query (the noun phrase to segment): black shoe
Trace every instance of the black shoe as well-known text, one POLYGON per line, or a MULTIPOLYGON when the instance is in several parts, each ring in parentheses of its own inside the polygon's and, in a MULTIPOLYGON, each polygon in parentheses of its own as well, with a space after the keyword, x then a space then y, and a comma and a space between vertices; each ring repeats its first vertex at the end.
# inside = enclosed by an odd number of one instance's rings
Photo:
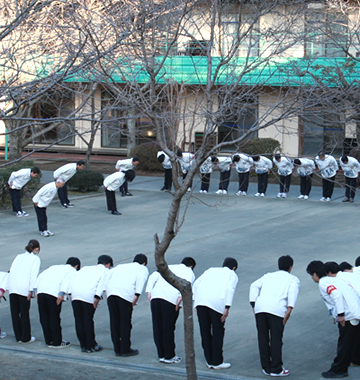
POLYGON ((346 197, 341 201, 344 202, 349 202, 350 200, 350 199, 346 197))
POLYGON ((86 349, 83 347, 81 347, 81 352, 86 352, 86 349))
POLYGON ((134 195, 129 192, 128 192, 124 194, 126 195, 124 196, 132 196, 134 195))
POLYGON ((165 186, 161 188, 160 191, 162 191, 166 190, 165 186))
POLYGON ((341 378, 348 377, 348 373, 347 372, 341 373, 335 373, 329 370, 329 371, 324 372, 320 375, 325 378, 341 378))
POLYGON ((121 197, 124 197, 126 194, 123 192, 121 192, 121 197))
POLYGON ((96 352, 99 352, 103 350, 103 346, 99 345, 97 345, 92 349, 96 352))
POLYGON ((118 357, 122 356, 121 355, 119 352, 115 352, 115 356, 118 357))
POLYGON ((121 354, 120 356, 122 357, 126 357, 135 356, 139 354, 139 351, 136 349, 130 349, 130 351, 126 353, 121 354))
POLYGON ((112 211, 111 214, 114 215, 122 215, 120 212, 116 211, 112 211))
POLYGON ((84 349, 86 350, 81 352, 89 353, 93 353, 96 351, 92 348, 90 349, 84 349))

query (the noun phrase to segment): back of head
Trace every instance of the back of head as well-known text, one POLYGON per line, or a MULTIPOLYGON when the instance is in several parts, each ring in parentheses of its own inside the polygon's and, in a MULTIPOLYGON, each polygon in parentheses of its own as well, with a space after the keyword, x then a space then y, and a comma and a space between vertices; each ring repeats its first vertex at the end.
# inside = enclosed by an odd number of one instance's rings
POLYGON ((133 157, 132 160, 132 162, 138 162, 141 160, 137 157, 133 157))
POLYGON ((291 256, 287 255, 283 256, 281 256, 278 260, 278 266, 279 270, 289 271, 289 270, 293 265, 293 260, 291 256))
POLYGON ((25 248, 25 250, 31 253, 34 249, 39 248, 40 250, 40 246, 39 241, 38 241, 34 239, 30 240, 25 248))
POLYGON ((298 158, 294 160, 294 164, 298 165, 302 165, 301 164, 300 158, 299 160, 298 158))
POLYGON ((351 264, 345 261, 343 263, 342 261, 339 265, 340 270, 343 271, 348 270, 352 270, 352 268, 353 268, 351 264))
POLYGON ((360 266, 360 255, 355 261, 355 266, 357 266, 355 267, 360 266))
POLYGON ((252 155, 253 161, 255 161, 256 162, 260 160, 260 156, 258 155, 254 155, 253 157, 252 155))
POLYGON ((192 267, 194 269, 196 265, 196 261, 191 257, 185 257, 182 261, 181 263, 188 267, 192 267))
POLYGON ((180 150, 178 150, 177 153, 177 157, 182 157, 183 152, 180 150))
POLYGON ((136 255, 135 256, 133 260, 133 262, 136 262, 140 264, 143 264, 147 265, 148 261, 147 256, 144 254, 141 253, 136 255))
POLYGON ((238 155, 234 155, 233 158, 233 162, 239 162, 240 160, 240 156, 238 155))
POLYGON ((230 257, 226 257, 224 261, 222 267, 227 267, 232 270, 234 269, 235 271, 238 267, 238 263, 236 259, 230 257))
POLYGON ((98 261, 97 264, 101 264, 105 265, 110 264, 110 267, 113 267, 113 260, 111 256, 107 255, 102 255, 98 257, 98 261))
POLYGON ((344 163, 347 163, 348 161, 348 156, 344 155, 341 157, 341 161, 344 163))
POLYGON ((77 162, 77 166, 80 166, 85 165, 85 161, 81 160, 77 162))
POLYGON ((31 170, 32 173, 36 174, 40 174, 41 171, 40 170, 38 167, 33 167, 31 170))
POLYGON ((281 159, 281 155, 279 154, 275 154, 275 157, 274 155, 275 160, 280 160, 281 159))
POLYGON ((212 156, 211 159, 212 163, 218 162, 219 161, 217 157, 216 156, 212 156))
POLYGON ((335 274, 339 272, 340 271, 340 267, 339 266, 336 262, 330 261, 325 263, 325 268, 327 273, 332 272, 330 273, 335 274))
POLYGON ((311 262, 310 262, 306 269, 307 273, 311 275, 315 274, 320 278, 325 277, 327 276, 327 272, 325 266, 325 264, 321 261, 316 260, 311 262))
POLYGON ((81 264, 80 260, 76 257, 69 257, 66 263, 67 264, 68 264, 75 268, 76 265, 77 267, 76 269, 77 271, 81 269, 81 264))
POLYGON ((325 153, 322 151, 321 150, 318 154, 319 158, 324 157, 325 157, 325 153))
POLYGON ((132 170, 127 170, 125 173, 125 177, 128 182, 133 182, 131 181, 135 178, 136 174, 135 171, 131 169, 132 170))

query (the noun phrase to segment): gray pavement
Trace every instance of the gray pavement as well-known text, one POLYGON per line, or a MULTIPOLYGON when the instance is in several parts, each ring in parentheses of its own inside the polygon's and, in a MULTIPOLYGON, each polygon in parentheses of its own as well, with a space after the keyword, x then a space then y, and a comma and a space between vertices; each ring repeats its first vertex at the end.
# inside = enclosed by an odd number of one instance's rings
MULTIPOLYGON (((277 270, 277 260, 280 255, 291 254, 295 261, 293 272, 302 281, 297 305, 285 329, 283 353, 284 366, 291 371, 291 379, 320 379, 322 371, 329 369, 336 350, 337 331, 319 295, 318 287, 304 270, 312 259, 353 262, 360 253, 358 218, 360 203, 348 204, 341 203, 344 191, 339 188, 335 189, 333 201, 328 203, 318 202, 322 189, 314 187, 309 201, 298 200, 298 186, 293 186, 288 199, 275 199, 278 185, 270 185, 265 199, 255 198, 256 184, 250 184, 249 195, 245 197, 235 196, 236 184, 232 181, 228 197, 216 195, 218 173, 214 173, 210 194, 198 194, 198 183, 192 197, 186 194, 182 206, 182 213, 186 210, 185 223, 169 248, 167 259, 169 263, 179 263, 184 256, 193 256, 197 262, 195 273, 197 277, 210 266, 221 266, 224 257, 233 256, 239 261, 239 282, 226 327, 223 359, 233 364, 230 369, 219 372, 207 369, 203 355, 197 321, 195 316, 195 348, 199 379, 260 379, 265 377, 262 373, 258 355, 255 322, 248 300, 248 292, 251 282, 267 272, 277 270)), ((8 270, 16 254, 22 253, 29 239, 36 238, 41 242, 41 271, 54 264, 64 263, 69 256, 79 256, 83 265, 93 265, 100 254, 111 254, 116 264, 130 262, 136 253, 142 252, 148 255, 150 274, 154 269, 154 233, 162 235, 172 194, 160 192, 163 179, 158 177, 138 177, 129 186, 134 197, 122 197, 117 193, 118 210, 124 215, 114 217, 106 211, 104 194, 100 193, 89 196, 70 197, 76 207, 72 209, 61 209, 57 199, 48 208, 49 227, 56 235, 45 239, 39 235, 34 210, 28 206, 29 218, 16 218, 10 210, 0 212, 1 243, 0 258, 0 271, 8 270)), ((132 346, 140 350, 140 355, 129 358, 114 357, 109 331, 109 320, 106 302, 102 301, 95 315, 97 341, 106 348, 103 352, 90 355, 81 353, 76 338, 70 302, 63 304, 62 321, 64 339, 74 343, 69 349, 49 350, 44 344, 35 301, 31 305, 32 333, 38 340, 30 345, 20 345, 15 342, 11 324, 9 302, 1 302, 0 307, 1 328, 10 336, 0 341, 0 379, 101 379, 105 378, 144 379, 176 379, 185 377, 185 364, 167 365, 158 363, 152 332, 148 299, 143 294, 133 313, 132 346)), ((182 314, 178 321, 176 333, 177 355, 184 357, 182 314)), ((360 368, 349 368, 349 379, 360 379, 360 368)), ((51 181, 51 173, 44 173, 43 182, 51 181)))

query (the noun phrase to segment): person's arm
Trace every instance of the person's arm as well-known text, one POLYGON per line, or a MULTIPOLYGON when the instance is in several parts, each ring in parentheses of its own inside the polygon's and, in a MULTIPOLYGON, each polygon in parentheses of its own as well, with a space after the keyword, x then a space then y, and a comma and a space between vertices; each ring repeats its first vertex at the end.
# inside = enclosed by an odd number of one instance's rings
POLYGON ((289 306, 288 307, 283 320, 283 325, 285 326, 289 318, 293 308, 289 306))

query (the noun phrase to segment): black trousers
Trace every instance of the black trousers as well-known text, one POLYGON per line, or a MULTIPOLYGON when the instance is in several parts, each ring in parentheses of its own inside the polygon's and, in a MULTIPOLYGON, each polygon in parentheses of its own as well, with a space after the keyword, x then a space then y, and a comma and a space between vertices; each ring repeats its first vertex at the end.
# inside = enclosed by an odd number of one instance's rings
MULTIPOLYGON (((182 177, 183 181, 184 181, 188 173, 188 172, 184 173, 183 173, 182 177)), ((192 180, 189 185, 189 188, 192 188, 192 180)))
POLYGON ((132 323, 131 325, 133 306, 132 308, 132 303, 118 296, 111 295, 107 299, 110 317, 110 322, 111 336, 115 352, 117 353, 124 354, 130 352, 131 348, 131 335, 132 323))
POLYGON ((93 304, 78 300, 74 300, 72 303, 73 310, 75 321, 75 326, 77 337, 80 343, 81 348, 84 349, 89 350, 97 345, 95 338, 95 330, 93 316, 94 318, 95 309, 93 304))
POLYGON ((333 176, 333 177, 325 179, 325 178, 322 179, 322 183, 323 197, 327 198, 331 198, 331 197, 333 193, 335 182, 335 177, 337 176, 333 176))
POLYGON ((355 197, 357 181, 357 178, 353 178, 345 177, 346 185, 345 196, 348 198, 353 198, 355 197))
POLYGON ((220 172, 220 176, 219 189, 221 190, 225 190, 227 191, 229 184, 230 180, 231 170, 226 171, 220 172))
POLYGON ((313 174, 311 174, 307 176, 301 176, 300 179, 300 194, 305 196, 305 195, 309 196, 311 189, 312 184, 312 180, 313 174))
POLYGON ((39 293, 37 297, 40 320, 46 345, 60 346, 62 339, 61 319, 60 316, 62 304, 56 305, 57 298, 51 295, 44 293, 39 293))
POLYGON ((10 308, 12 320, 13 328, 15 336, 16 341, 26 342, 30 341, 31 337, 30 312, 30 300, 28 301, 26 296, 24 296, 12 293, 9 298, 10 298, 10 308))
POLYGON ((222 314, 217 312, 216 311, 205 306, 196 306, 197 312, 200 329, 202 344, 203 349, 207 364, 216 366, 223 363, 223 343, 225 331, 224 324, 221 320, 222 314))
POLYGON ((239 186, 238 190, 241 191, 247 192, 248 190, 249 182, 250 172, 246 172, 242 173, 238 173, 239 181, 239 186))
POLYGON ((201 190, 209 191, 210 181, 211 173, 201 173, 201 190))
POLYGON ((46 207, 42 208, 35 206, 34 206, 37 217, 39 230, 40 231, 42 232, 48 230, 48 226, 47 223, 48 219, 47 218, 46 207))
POLYGON ((269 174, 267 172, 262 174, 257 174, 258 184, 258 193, 264 193, 265 195, 267 188, 268 182, 268 178, 269 174))
POLYGON ((70 200, 68 198, 68 191, 66 183, 65 183, 63 187, 59 188, 58 189, 58 195, 61 204, 69 204, 70 202, 70 200))
POLYGON ((280 176, 280 193, 288 193, 290 188, 292 174, 285 176, 280 176))
POLYGON ((176 322, 180 312, 175 310, 175 305, 163 299, 156 298, 151 300, 151 306, 153 330, 153 335, 159 358, 172 359, 175 355, 175 332, 176 322))
POLYGON ((21 199, 21 190, 15 189, 9 189, 12 202, 13 211, 16 212, 22 212, 21 199))
POLYGON ((339 334, 337 345, 337 353, 331 366, 330 371, 337 373, 347 373, 352 358, 354 347, 356 347, 356 340, 360 326, 354 326, 347 320, 344 327, 338 324, 339 334))
POLYGON ((171 190, 172 184, 172 170, 171 168, 169 169, 164 169, 165 173, 164 174, 164 188, 167 190, 171 190))
POLYGON ((282 347, 283 343, 282 340, 284 328, 283 322, 283 318, 267 313, 258 313, 255 315, 256 319, 256 323, 258 334, 258 346, 260 355, 260 359, 262 367, 267 373, 274 373, 278 374, 282 372, 282 347))
POLYGON ((106 189, 105 191, 107 204, 107 209, 110 211, 117 211, 116 198, 115 191, 110 191, 106 189))
POLYGON ((119 191, 124 194, 128 193, 128 183, 126 179, 123 184, 120 186, 119 191))

